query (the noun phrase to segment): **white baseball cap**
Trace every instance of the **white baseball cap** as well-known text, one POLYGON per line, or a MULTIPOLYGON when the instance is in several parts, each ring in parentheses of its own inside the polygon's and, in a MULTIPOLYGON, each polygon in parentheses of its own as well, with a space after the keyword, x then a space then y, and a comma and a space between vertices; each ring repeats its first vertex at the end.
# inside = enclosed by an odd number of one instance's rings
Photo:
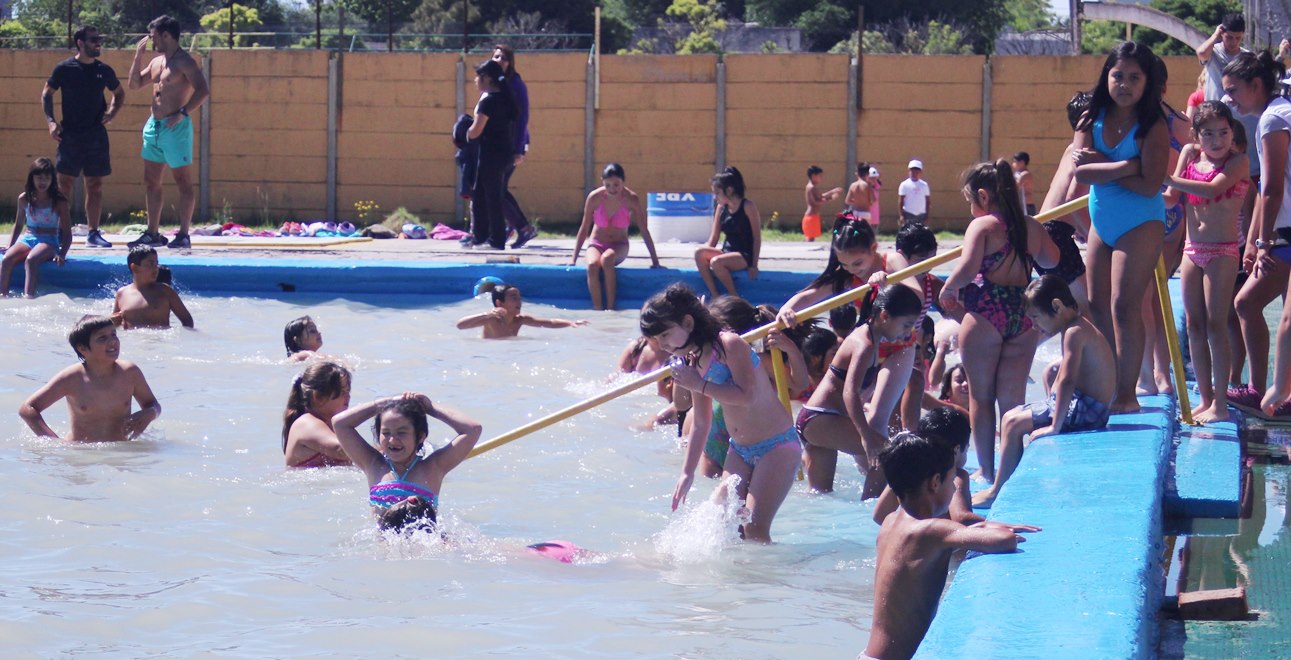
POLYGON ((916 159, 912 159, 908 165, 908 169, 918 169, 923 170, 923 165, 921 160, 916 159))
POLYGON ((880 175, 879 170, 875 167, 870 167, 868 175, 874 177, 879 177, 880 175))

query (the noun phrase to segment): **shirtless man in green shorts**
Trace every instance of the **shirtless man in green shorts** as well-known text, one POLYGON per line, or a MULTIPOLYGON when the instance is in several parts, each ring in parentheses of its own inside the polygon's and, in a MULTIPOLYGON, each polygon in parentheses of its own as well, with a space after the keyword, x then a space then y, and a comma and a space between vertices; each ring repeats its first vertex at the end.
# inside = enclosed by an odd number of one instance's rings
POLYGON ((189 115, 197 110, 209 97, 209 88, 202 71, 190 54, 179 46, 180 25, 176 19, 163 15, 149 23, 149 35, 139 40, 130 70, 128 87, 133 91, 152 83, 154 92, 150 117, 143 130, 142 156, 145 164, 146 203, 148 218, 148 229, 141 237, 128 245, 166 246, 168 242, 159 232, 163 203, 162 175, 163 167, 169 167, 180 194, 180 231, 169 243, 170 248, 191 248, 189 233, 196 201, 193 180, 193 126, 189 115), (151 41, 154 50, 162 54, 144 64, 144 53, 151 41))

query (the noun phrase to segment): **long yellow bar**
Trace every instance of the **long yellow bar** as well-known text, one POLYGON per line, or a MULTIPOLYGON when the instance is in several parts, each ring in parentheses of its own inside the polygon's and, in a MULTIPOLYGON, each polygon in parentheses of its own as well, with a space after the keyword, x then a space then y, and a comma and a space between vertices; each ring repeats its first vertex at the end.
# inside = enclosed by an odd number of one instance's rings
MULTIPOLYGON (((1173 311, 1167 283, 1168 277, 1163 256, 1160 256, 1154 271, 1157 291, 1160 304, 1175 384, 1175 388, 1182 420, 1185 424, 1194 425, 1177 329, 1175 325, 1173 311)), ((1151 356, 1151 345, 1150 340, 1146 345, 1147 353, 1151 356)))

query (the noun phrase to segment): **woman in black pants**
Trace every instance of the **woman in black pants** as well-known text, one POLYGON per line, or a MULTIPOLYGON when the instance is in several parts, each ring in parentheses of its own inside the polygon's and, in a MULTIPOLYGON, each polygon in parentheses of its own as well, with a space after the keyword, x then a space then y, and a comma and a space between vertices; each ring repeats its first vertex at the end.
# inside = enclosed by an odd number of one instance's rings
POLYGON ((479 145, 472 209, 472 223, 473 243, 467 247, 505 250, 506 230, 503 207, 506 173, 514 158, 514 142, 512 130, 516 110, 502 68, 497 62, 489 60, 476 67, 475 84, 482 95, 474 111, 474 119, 468 131, 468 139, 479 145))

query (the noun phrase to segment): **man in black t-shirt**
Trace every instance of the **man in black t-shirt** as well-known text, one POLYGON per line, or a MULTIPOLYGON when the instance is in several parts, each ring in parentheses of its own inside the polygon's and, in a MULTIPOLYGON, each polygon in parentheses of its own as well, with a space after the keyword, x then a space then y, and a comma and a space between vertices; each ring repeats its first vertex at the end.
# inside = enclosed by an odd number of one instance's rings
POLYGON ((77 54, 57 64, 42 90, 42 103, 51 138, 58 142, 56 167, 59 187, 63 194, 70 196, 76 177, 84 175, 85 211, 90 230, 86 243, 88 247, 112 247, 99 232, 103 178, 111 173, 110 154, 107 127, 124 103, 125 92, 111 67, 97 59, 101 51, 102 38, 94 26, 83 26, 74 35, 77 54), (61 124, 54 118, 53 94, 62 90, 62 110, 63 120, 61 124), (112 101, 109 106, 104 99, 104 90, 112 92, 112 101))

